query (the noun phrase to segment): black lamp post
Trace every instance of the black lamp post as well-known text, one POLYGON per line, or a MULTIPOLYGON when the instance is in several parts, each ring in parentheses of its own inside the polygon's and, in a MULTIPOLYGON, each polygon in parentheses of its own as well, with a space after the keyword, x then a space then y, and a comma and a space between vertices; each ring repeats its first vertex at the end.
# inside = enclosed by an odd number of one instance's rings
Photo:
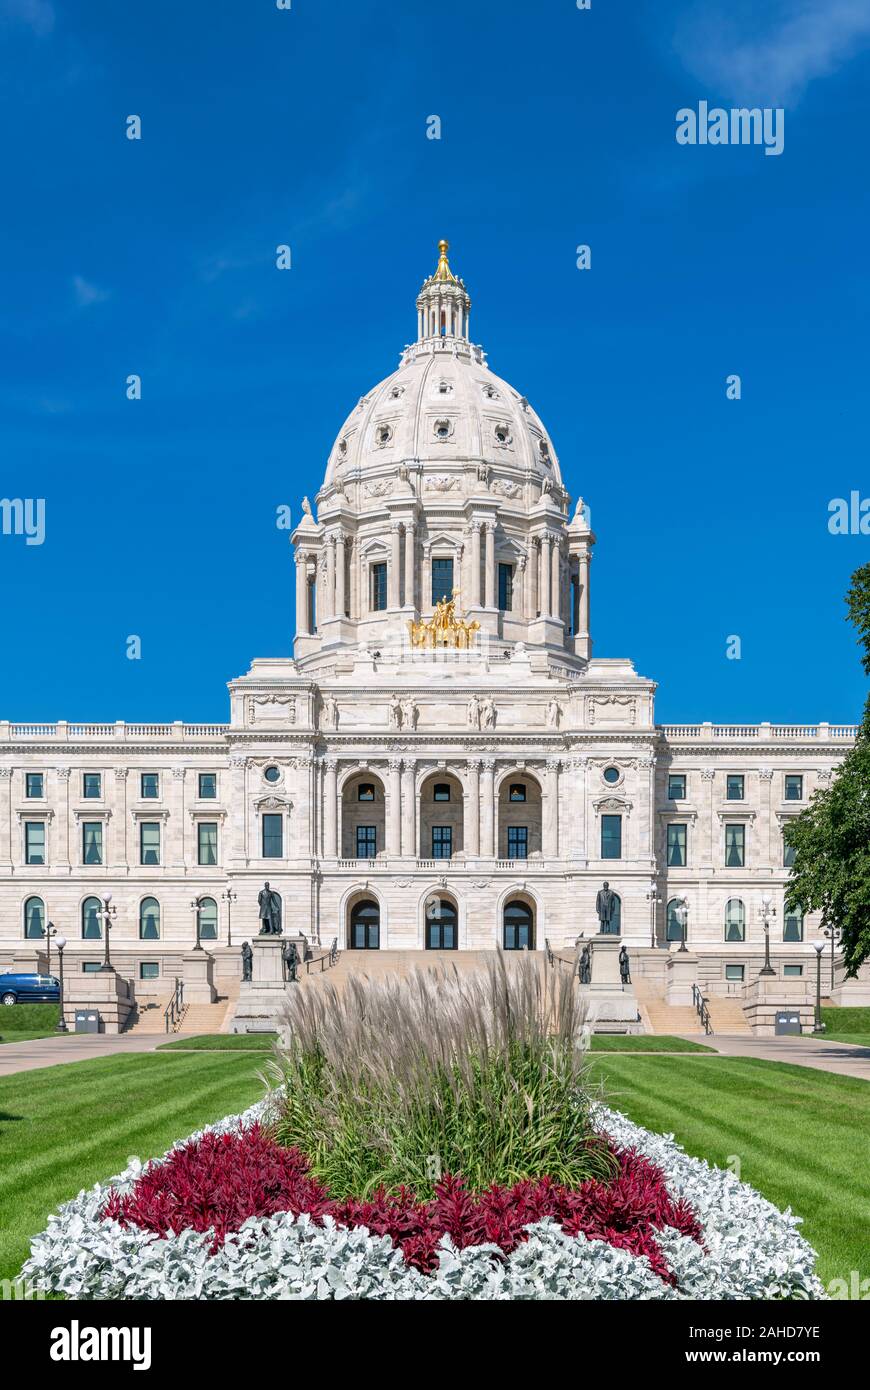
POLYGON ((761 911, 765 944, 765 958, 764 965, 760 972, 760 976, 774 976, 776 972, 771 966, 770 955, 770 920, 776 916, 776 908, 773 904, 770 894, 764 892, 762 896, 762 906, 761 911))
POLYGON ((196 931, 194 951, 199 951, 203 950, 201 943, 201 929, 200 912, 202 899, 204 895, 199 895, 191 902, 191 906, 194 910, 195 914, 195 927, 196 931))
POLYGON ((834 975, 835 969, 835 949, 841 938, 841 928, 833 925, 823 926, 823 935, 831 941, 830 984, 831 991, 833 992, 835 981, 834 975))
POLYGON ((58 952, 59 962, 60 1015, 56 1030, 59 1033, 66 1033, 69 1031, 64 1016, 64 983, 63 952, 67 943, 65 937, 61 934, 56 934, 56 944, 58 952))
POLYGON ((57 929, 51 921, 47 921, 45 934, 47 945, 47 974, 51 975, 51 943, 52 937, 57 937, 57 929))
POLYGON ((825 946, 825 942, 812 942, 817 958, 817 969, 815 1015, 813 1034, 818 1035, 824 1033, 825 1029, 821 1016, 821 959, 825 946))
POLYGON ((101 914, 103 922, 105 946, 103 963, 100 967, 101 971, 113 971, 110 959, 110 933, 114 918, 117 914, 117 907, 111 902, 112 894, 110 890, 103 895, 103 908, 101 914))
POLYGON ((681 927, 682 936, 679 952, 687 952, 687 928, 689 911, 687 902, 684 898, 675 909, 677 919, 681 927))
POLYGON ((231 936, 231 917, 232 905, 237 899, 237 893, 232 887, 228 882, 221 898, 227 903, 227 946, 231 947, 232 943, 231 936))
POLYGON ((656 948, 656 925, 658 904, 662 901, 654 882, 647 892, 646 897, 651 906, 651 948, 656 948))

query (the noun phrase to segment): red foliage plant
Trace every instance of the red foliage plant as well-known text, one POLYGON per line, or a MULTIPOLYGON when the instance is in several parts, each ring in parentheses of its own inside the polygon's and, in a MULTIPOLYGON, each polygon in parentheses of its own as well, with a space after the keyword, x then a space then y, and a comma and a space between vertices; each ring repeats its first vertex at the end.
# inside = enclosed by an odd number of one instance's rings
POLYGON ((655 1229, 666 1224, 701 1243, 701 1227, 688 1202, 672 1200, 660 1169, 634 1151, 619 1151, 617 1176, 607 1184, 592 1179, 571 1190, 547 1178, 520 1181, 509 1188, 496 1185, 476 1194, 467 1190, 461 1177, 447 1175, 437 1184, 435 1198, 421 1202, 412 1191, 404 1188, 392 1195, 380 1190, 368 1200, 333 1201, 324 1185, 310 1175, 308 1159, 297 1149, 280 1147, 258 1124, 237 1132, 218 1134, 211 1131, 173 1150, 164 1160, 149 1164, 125 1195, 112 1190, 101 1215, 163 1235, 189 1229, 214 1232, 212 1253, 248 1219, 282 1212, 307 1213, 317 1225, 329 1214, 339 1225, 367 1227, 374 1235, 388 1235, 409 1264, 426 1273, 437 1267, 437 1246, 444 1233, 460 1248, 491 1242, 507 1254, 528 1237, 525 1226, 550 1217, 568 1234, 598 1239, 648 1259, 654 1271, 669 1283, 673 1279, 655 1239, 655 1229))

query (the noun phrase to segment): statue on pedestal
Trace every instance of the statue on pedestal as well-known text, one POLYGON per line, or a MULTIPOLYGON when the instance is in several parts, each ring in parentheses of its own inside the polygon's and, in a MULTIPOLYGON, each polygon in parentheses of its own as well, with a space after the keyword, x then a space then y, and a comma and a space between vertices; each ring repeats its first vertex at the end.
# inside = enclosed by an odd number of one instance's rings
POLYGON ((298 982, 298 954, 296 944, 292 941, 288 941, 285 945, 282 951, 282 955, 284 966, 285 978, 285 982, 294 983, 298 982))
POLYGON ((610 934, 612 921, 616 908, 616 895, 610 890, 608 881, 604 881, 602 889, 598 891, 596 899, 596 911, 599 921, 599 933, 604 934, 610 934))
POLYGON ((591 981, 591 952, 588 944, 584 945, 580 956, 578 969, 579 983, 582 985, 588 985, 591 981))
POLYGON ((268 881, 266 881, 263 888, 258 895, 259 918, 261 922, 260 936, 278 936, 282 935, 281 912, 281 900, 279 895, 271 889, 268 881))
POLYGON ((242 982, 252 982, 253 951, 247 940, 243 942, 241 949, 242 965, 242 982))
POLYGON ((631 983, 629 955, 625 943, 620 948, 619 957, 620 977, 623 985, 631 983))

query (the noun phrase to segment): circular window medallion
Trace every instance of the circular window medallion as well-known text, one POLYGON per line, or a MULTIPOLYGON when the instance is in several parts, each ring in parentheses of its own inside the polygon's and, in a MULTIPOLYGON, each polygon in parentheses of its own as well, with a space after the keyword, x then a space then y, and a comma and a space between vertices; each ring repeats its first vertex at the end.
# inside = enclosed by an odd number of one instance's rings
POLYGON ((609 766, 603 770, 603 777, 606 783, 613 785, 618 782, 621 776, 620 770, 614 766, 609 766))
POLYGON ((379 447, 384 447, 389 444, 393 436, 393 429, 389 424, 380 425, 376 430, 376 442, 379 447))
POLYGON ((276 783, 280 780, 281 774, 280 770, 277 766, 271 765, 264 770, 263 776, 265 780, 272 784, 276 783))
POLYGON ((504 423, 498 423, 494 429, 494 436, 496 444, 502 447, 508 447, 511 443, 511 435, 509 426, 504 423))
POLYGON ((449 420, 443 419, 435 421, 434 428, 434 432, 437 439, 442 440, 448 440, 452 433, 452 424, 449 420))

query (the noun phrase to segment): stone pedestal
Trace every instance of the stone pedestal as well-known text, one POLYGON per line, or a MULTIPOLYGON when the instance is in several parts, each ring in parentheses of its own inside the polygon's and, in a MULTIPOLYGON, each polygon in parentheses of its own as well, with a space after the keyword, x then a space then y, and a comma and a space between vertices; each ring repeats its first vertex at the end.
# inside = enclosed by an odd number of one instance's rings
POLYGON ((186 1004, 212 1004, 218 995, 213 982, 214 963, 211 956, 204 950, 186 952, 183 957, 183 972, 184 1000, 186 1004))
POLYGON ((135 1003, 131 982, 113 970, 92 973, 70 975, 65 972, 64 987, 64 1018, 71 1033, 75 1028, 75 1014, 77 1010, 88 1009, 97 1011, 100 1015, 102 1033, 117 1034, 123 1031, 127 1024, 135 1003))
POLYGON ((698 983, 698 957, 689 952, 674 951, 668 956, 665 975, 665 997, 668 1005, 684 1006, 693 1004, 693 986, 698 983))
POLYGON ((815 1014, 815 981, 807 978, 782 979, 775 977, 758 977, 745 985, 743 992, 743 1004, 746 1020, 755 1036, 774 1036, 776 1032, 776 1015, 783 1012, 799 1020, 802 1033, 812 1033, 815 1014))
POLYGON ((633 987, 630 983, 623 986, 620 974, 619 957, 622 941, 618 936, 599 935, 591 940, 591 983, 583 988, 587 995, 588 1017, 595 1032, 637 1033, 643 1031, 633 987))
MULTIPOLYGON (((830 998, 834 1005, 848 1007, 865 1007, 870 1005, 870 965, 865 963, 859 968, 857 977, 846 979, 841 965, 835 979, 835 986, 830 992, 830 998)), ((829 957, 825 957, 822 967, 822 992, 824 997, 826 991, 826 973, 829 982, 829 957)))
POLYGON ((250 941, 253 953, 252 970, 252 981, 241 981, 238 1002, 234 1013, 231 1032, 240 1033, 277 1030, 282 1020, 287 990, 298 987, 284 983, 282 952, 285 942, 283 937, 259 936, 250 941))

